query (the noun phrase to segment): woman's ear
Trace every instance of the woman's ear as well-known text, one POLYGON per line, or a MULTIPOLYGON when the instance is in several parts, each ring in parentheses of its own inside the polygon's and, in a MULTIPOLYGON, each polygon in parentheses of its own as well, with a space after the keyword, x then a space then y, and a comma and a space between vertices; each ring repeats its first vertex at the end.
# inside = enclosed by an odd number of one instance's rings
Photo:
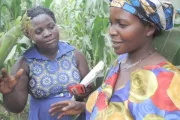
POLYGON ((28 32, 27 31, 23 31, 25 36, 29 38, 28 32))
POLYGON ((146 35, 149 37, 154 35, 154 34, 156 30, 156 26, 152 23, 148 24, 148 29, 147 27, 148 30, 146 35))
POLYGON ((29 38, 29 39, 33 39, 34 33, 34 31, 30 29, 31 30, 27 29, 23 31, 25 36, 29 38))

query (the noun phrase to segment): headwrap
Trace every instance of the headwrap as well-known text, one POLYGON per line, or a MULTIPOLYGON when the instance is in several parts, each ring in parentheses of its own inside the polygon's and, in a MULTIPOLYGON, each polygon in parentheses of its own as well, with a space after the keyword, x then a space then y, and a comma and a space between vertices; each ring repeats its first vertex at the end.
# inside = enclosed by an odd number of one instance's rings
POLYGON ((164 30, 168 30, 172 28, 173 27, 175 15, 174 14, 174 8, 171 3, 170 0, 111 0, 110 6, 113 7, 119 7, 135 15, 141 19, 148 22, 153 23, 154 23, 159 31, 164 30))

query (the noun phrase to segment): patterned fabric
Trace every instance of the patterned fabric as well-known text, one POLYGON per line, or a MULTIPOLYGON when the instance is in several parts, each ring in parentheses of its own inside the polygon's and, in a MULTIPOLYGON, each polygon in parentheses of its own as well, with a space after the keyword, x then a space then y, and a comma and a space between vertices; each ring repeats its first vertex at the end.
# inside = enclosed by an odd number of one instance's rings
POLYGON ((108 75, 106 80, 101 87, 91 94, 87 102, 86 107, 86 120, 180 120, 180 97, 179 93, 180 89, 180 73, 172 64, 167 62, 163 62, 157 65, 151 66, 145 66, 142 68, 137 70, 131 74, 131 78, 124 86, 117 90, 113 92, 114 87, 119 74, 120 66, 121 61, 124 55, 118 59, 112 67, 108 75))
POLYGON ((168 30, 172 28, 174 23, 174 9, 170 1, 171 0, 111 0, 111 6, 114 7, 119 7, 137 16, 141 19, 145 21, 147 21, 155 24, 158 30, 168 30))
POLYGON ((38 53, 36 48, 34 47, 27 52, 26 52, 24 56, 25 56, 30 70, 29 77, 31 78, 29 82, 29 86, 30 94, 34 97, 40 99, 45 98, 51 96, 57 95, 59 94, 68 92, 68 86, 71 85, 79 83, 81 78, 80 75, 79 71, 77 68, 76 60, 74 54, 74 48, 71 48, 70 45, 69 45, 65 43, 59 43, 59 48, 61 48, 58 53, 57 58, 53 61, 51 61, 46 58, 38 53), (59 53, 64 51, 65 53, 66 54, 61 54, 59 53), (69 48, 65 48, 68 46, 69 46, 69 48), (33 55, 29 54, 32 53, 33 53, 33 55))

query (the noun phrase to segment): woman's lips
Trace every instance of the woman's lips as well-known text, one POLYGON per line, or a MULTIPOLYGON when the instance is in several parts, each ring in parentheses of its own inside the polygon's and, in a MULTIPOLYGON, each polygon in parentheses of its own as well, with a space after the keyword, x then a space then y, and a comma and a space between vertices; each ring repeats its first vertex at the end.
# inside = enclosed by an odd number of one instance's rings
POLYGON ((115 48, 119 47, 122 43, 123 45, 123 41, 112 41, 112 47, 115 48))
POLYGON ((44 43, 46 44, 50 44, 54 42, 56 40, 52 39, 54 40, 50 40, 46 42, 44 43))

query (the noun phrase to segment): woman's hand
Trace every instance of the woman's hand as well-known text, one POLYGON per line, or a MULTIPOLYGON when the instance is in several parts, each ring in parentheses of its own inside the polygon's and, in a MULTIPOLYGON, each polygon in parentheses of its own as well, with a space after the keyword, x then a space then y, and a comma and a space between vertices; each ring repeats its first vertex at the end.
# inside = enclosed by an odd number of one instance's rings
POLYGON ((2 69, 1 72, 2 72, 2 76, 0 78, 0 91, 2 94, 6 94, 11 93, 17 84, 19 80, 22 75, 24 70, 22 69, 21 69, 17 72, 15 76, 9 76, 6 70, 4 69, 2 69))
POLYGON ((71 100, 67 101, 58 102, 56 103, 51 105, 51 110, 50 108, 49 113, 53 116, 59 112, 61 112, 59 116, 58 115, 58 120, 65 115, 77 115, 83 112, 84 110, 85 112, 85 104, 84 102, 80 102, 71 100))

